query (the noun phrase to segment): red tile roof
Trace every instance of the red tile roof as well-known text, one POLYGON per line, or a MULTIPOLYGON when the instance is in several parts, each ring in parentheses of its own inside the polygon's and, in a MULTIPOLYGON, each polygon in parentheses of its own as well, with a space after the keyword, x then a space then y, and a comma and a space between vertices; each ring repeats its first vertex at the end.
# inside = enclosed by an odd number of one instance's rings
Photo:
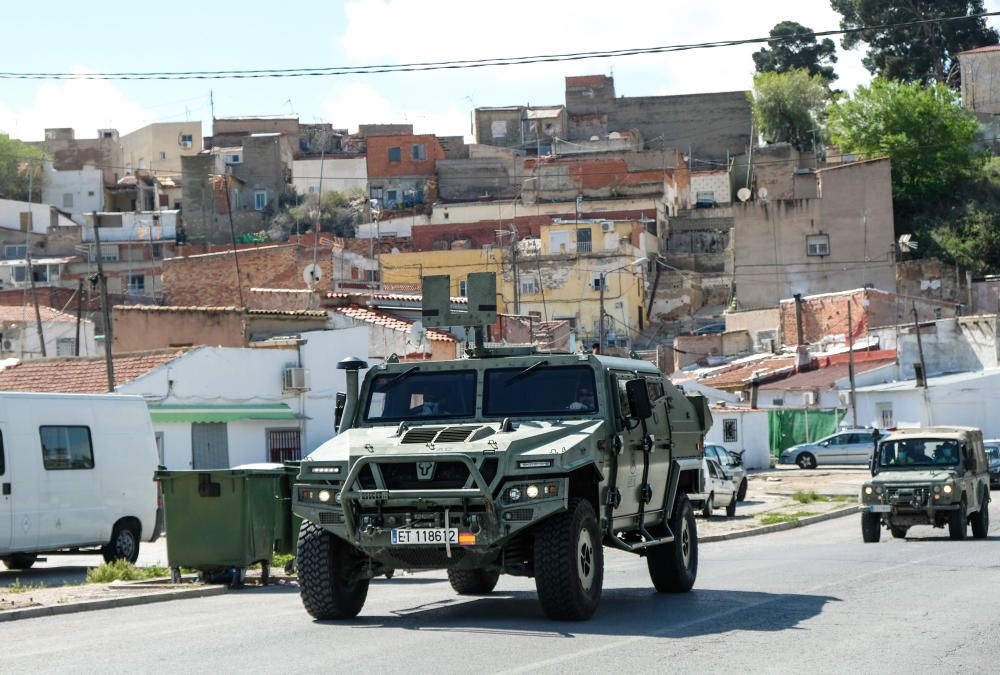
MULTIPOLYGON (((331 308, 331 311, 335 311, 356 320, 387 328, 399 332, 407 332, 412 326, 414 322, 396 317, 374 310, 354 305, 354 306, 331 308)), ((427 340, 447 342, 457 342, 456 338, 449 333, 428 328, 425 335, 427 340)))
MULTIPOLYGON (((780 380, 761 386, 761 390, 794 390, 833 389, 835 384, 839 380, 849 377, 849 365, 845 363, 838 363, 812 370, 801 372, 780 380)), ((856 362, 855 367, 855 373, 862 373, 895 363, 895 357, 882 359, 856 362)))
POLYGON ((765 380, 778 375, 793 372, 796 362, 795 356, 757 360, 747 363, 735 365, 728 369, 710 374, 700 379, 699 384, 718 389, 741 388, 749 383, 755 372, 760 380, 765 380))
MULTIPOLYGON (((33 360, 28 360, 0 371, 0 391, 19 391, 77 393, 102 393, 107 391, 107 373, 104 359, 97 357, 65 357, 33 360)), ((189 348, 117 355, 113 357, 114 373, 116 387, 132 381, 170 362, 186 353, 189 348)))
MULTIPOLYGON (((29 304, 21 306, 0 306, 0 321, 7 323, 28 322, 32 322, 36 321, 34 306, 29 304)), ((75 315, 62 312, 44 305, 38 305, 42 322, 76 322, 75 315)))
POLYGON ((989 52, 1000 51, 1000 45, 989 45, 961 52, 957 55, 960 57, 963 55, 968 54, 985 53, 989 52))

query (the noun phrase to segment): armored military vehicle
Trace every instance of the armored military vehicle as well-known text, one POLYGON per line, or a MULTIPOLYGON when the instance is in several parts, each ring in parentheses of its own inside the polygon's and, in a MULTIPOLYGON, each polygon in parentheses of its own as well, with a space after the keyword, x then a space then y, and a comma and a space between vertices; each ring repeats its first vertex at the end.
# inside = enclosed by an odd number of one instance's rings
POLYGON ((697 491, 703 451, 703 437, 712 420, 704 397, 683 395, 651 362, 592 354, 539 353, 530 347, 502 347, 485 343, 483 327, 496 323, 495 274, 481 272, 468 277, 468 311, 455 311, 449 297, 449 277, 425 277, 422 315, 425 326, 472 326, 476 336, 466 358, 448 361, 403 361, 393 358, 368 370, 359 388, 359 371, 367 365, 358 359, 344 360, 348 385, 338 434, 304 459, 294 488, 293 509, 302 519, 297 551, 300 591, 307 612, 319 619, 350 618, 362 610, 371 578, 397 570, 446 569, 452 588, 461 595, 485 595, 495 588, 500 574, 534 577, 543 613, 554 619, 581 620, 591 617, 601 598, 604 564, 602 545, 645 556, 653 586, 660 592, 686 592, 695 582, 698 558, 696 525, 686 493, 697 491))
POLYGON ((861 487, 863 541, 870 543, 879 542, 883 523, 895 538, 904 538, 911 526, 930 525, 941 528, 947 525, 951 539, 966 539, 969 522, 975 538, 984 538, 988 535, 990 494, 988 464, 980 429, 966 427, 930 427, 898 430, 880 440, 871 465, 873 478, 861 487))

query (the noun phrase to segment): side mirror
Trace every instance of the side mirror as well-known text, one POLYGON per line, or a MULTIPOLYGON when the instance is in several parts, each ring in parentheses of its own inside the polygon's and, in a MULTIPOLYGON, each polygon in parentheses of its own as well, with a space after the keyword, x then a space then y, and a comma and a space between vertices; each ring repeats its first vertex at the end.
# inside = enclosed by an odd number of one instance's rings
POLYGON ((335 400, 334 419, 334 426, 336 431, 339 431, 347 400, 347 394, 344 392, 337 392, 335 400))
POLYGON ((630 380, 625 383, 626 395, 632 419, 646 419, 652 415, 651 404, 646 386, 646 382, 644 378, 630 380))

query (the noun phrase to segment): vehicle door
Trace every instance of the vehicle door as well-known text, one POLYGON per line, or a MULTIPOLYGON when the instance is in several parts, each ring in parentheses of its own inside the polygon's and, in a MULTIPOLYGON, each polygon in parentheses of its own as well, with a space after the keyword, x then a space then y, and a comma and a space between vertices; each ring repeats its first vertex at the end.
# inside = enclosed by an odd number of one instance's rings
POLYGON ((851 464, 858 464, 865 465, 869 464, 874 448, 874 442, 870 433, 858 432, 852 432, 849 436, 847 446, 847 458, 845 461, 851 464))
POLYGON ((0 422, 0 553, 9 551, 12 541, 13 505, 13 485, 12 478, 13 468, 7 464, 6 450, 4 446, 5 430, 4 425, 0 422))
POLYGON ((705 491, 710 491, 715 493, 714 501, 716 505, 724 506, 729 504, 733 498, 734 487, 731 478, 722 468, 719 463, 712 459, 707 459, 706 462, 708 468, 709 478, 711 485, 711 489, 705 491))
POLYGON ((816 454, 818 462, 828 464, 846 463, 848 460, 848 442, 850 438, 850 434, 841 433, 830 437, 819 443, 816 448, 816 454))

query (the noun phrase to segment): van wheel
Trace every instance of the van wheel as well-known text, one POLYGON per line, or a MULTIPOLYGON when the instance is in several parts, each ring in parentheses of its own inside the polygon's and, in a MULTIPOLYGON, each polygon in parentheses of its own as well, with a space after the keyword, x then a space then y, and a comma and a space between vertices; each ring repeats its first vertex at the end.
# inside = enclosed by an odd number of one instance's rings
POLYGON ((603 554, 602 541, 593 507, 584 499, 570 498, 568 510, 544 521, 536 531, 534 550, 534 566, 537 594, 543 610, 550 619, 573 620, 585 620, 590 618, 596 610, 602 593, 603 575, 603 554))
POLYGON ((460 595, 486 595, 492 592, 498 583, 499 571, 489 571, 481 569, 465 570, 457 570, 449 569, 447 573, 449 581, 454 591, 460 595))
POLYGON ((748 483, 747 479, 743 479, 740 484, 737 495, 737 501, 741 502, 745 501, 746 496, 748 488, 748 483))
POLYGON ((952 540, 962 540, 966 539, 968 527, 966 511, 966 501, 963 496, 959 509, 949 513, 948 522, 949 535, 952 540))
POLYGON ((714 493, 710 493, 704 503, 702 511, 702 515, 705 519, 709 519, 711 517, 714 510, 714 493))
POLYGON ((977 539, 983 539, 988 536, 989 526, 989 501, 984 500, 980 509, 971 517, 971 521, 973 537, 977 539))
POLYGON ((112 532, 111 541, 101 549, 105 562, 110 563, 117 560, 124 560, 132 564, 137 561, 139 552, 139 535, 133 526, 127 524, 117 523, 112 532))
POLYGON ((729 503, 726 507, 726 516, 731 518, 736 516, 736 512, 737 498, 735 494, 729 503))
POLYGON ((878 514, 866 511, 861 514, 863 541, 866 543, 879 543, 881 534, 881 523, 878 514))
POLYGON ((905 539, 908 529, 907 527, 899 526, 891 526, 890 531, 893 538, 900 539, 905 539))
MULTIPOLYGON (((686 495, 680 495, 668 524, 675 541, 649 548, 646 557, 648 570, 655 589, 662 593, 678 593, 690 591, 696 581, 698 562, 698 549, 697 532, 693 509, 686 495)), ((663 528, 655 528, 664 534, 663 528)))
POLYGON ((316 619, 346 619, 356 617, 364 605, 369 587, 369 579, 350 580, 350 576, 359 562, 359 556, 348 543, 308 521, 303 521, 299 534, 296 556, 301 599, 307 612, 316 619))
POLYGON ((801 469, 815 469, 817 465, 815 457, 811 453, 805 452, 798 456, 796 463, 801 469))
POLYGON ((31 568, 37 560, 37 556, 33 554, 26 554, 20 553, 4 557, 0 559, 9 570, 23 570, 31 568))

